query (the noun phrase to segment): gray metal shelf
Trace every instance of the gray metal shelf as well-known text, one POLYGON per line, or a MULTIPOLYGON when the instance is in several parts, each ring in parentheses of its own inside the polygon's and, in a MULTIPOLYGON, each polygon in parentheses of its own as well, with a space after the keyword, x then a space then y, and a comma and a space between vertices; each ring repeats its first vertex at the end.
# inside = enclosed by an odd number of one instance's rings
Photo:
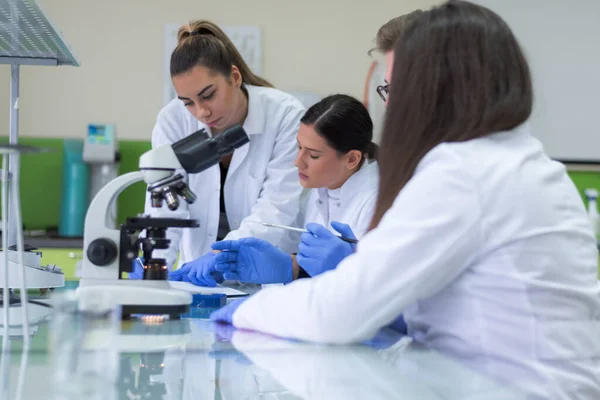
POLYGON ((63 39, 61 34, 48 19, 35 0, 0 0, 0 63, 9 64, 48 65, 63 65, 80 66, 78 61, 69 47, 63 39))
MULTIPOLYGON (((79 66, 79 62, 70 48, 63 39, 61 32, 53 25, 35 0, 0 0, 0 64, 11 64, 10 105, 9 138, 9 144, 18 145, 19 85, 20 65, 56 66, 61 65, 79 66)), ((11 223, 8 236, 11 243, 14 245, 16 229, 10 216, 17 211, 12 208, 19 205, 11 205, 8 212, 11 223)), ((13 176, 18 167, 18 157, 11 157, 9 164, 9 176, 13 176)))

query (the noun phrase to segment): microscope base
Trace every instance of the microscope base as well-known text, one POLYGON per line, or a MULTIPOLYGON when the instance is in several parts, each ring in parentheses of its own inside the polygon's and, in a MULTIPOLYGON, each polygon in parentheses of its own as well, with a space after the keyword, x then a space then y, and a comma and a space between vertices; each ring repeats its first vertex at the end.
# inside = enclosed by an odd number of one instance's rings
POLYGON ((189 307, 192 302, 192 297, 190 293, 171 288, 168 281, 124 280, 81 279, 77 292, 81 300, 104 298, 114 304, 122 307, 123 318, 127 318, 132 314, 163 315, 168 315, 172 318, 178 319, 180 315, 189 311, 189 307))

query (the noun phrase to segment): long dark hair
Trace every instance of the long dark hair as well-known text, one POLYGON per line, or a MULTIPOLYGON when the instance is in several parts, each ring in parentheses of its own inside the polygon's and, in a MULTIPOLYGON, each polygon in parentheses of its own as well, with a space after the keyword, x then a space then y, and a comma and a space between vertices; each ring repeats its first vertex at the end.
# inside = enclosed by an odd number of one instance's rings
POLYGON ((485 136, 495 132, 511 130, 527 120, 532 112, 533 90, 528 64, 516 39, 507 24, 491 10, 465 1, 449 1, 424 13, 409 25, 394 46, 394 63, 379 160, 380 181, 378 198, 370 229, 376 227, 399 193, 413 175, 417 166, 426 153, 442 142, 461 142, 485 136))
POLYGON ((373 122, 365 106, 358 100, 350 96, 342 94, 334 94, 326 97, 309 108, 301 119, 301 123, 308 125, 313 125, 316 132, 325 139, 327 143, 339 153, 344 154, 351 150, 359 150, 363 155, 360 165, 364 162, 365 156, 371 159, 376 159, 377 153, 377 146, 372 142, 373 134, 373 122))
POLYGON ((188 71, 197 65, 202 65, 229 78, 234 64, 239 70, 244 83, 257 86, 273 87, 269 82, 253 73, 229 37, 214 23, 204 20, 198 20, 182 26, 178 32, 178 44, 171 56, 170 65, 170 73, 172 77, 188 71))

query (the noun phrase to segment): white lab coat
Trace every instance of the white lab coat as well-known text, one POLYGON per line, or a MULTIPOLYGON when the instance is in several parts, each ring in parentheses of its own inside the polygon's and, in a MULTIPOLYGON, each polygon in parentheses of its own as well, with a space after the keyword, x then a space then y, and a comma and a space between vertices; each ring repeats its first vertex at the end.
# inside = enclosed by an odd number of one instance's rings
POLYGON ((359 240, 366 233, 370 224, 374 211, 378 188, 378 167, 375 161, 367 160, 359 170, 351 176, 341 187, 339 193, 339 200, 331 208, 327 188, 311 189, 300 216, 302 227, 311 222, 318 223, 326 227, 335 234, 336 232, 330 225, 331 221, 336 221, 348 224, 359 240))
POLYGON ((600 287, 597 280, 598 250, 583 204, 563 165, 549 159, 525 125, 510 132, 504 132, 465 142, 440 144, 430 151, 420 163, 413 177, 399 194, 377 228, 369 232, 358 244, 357 252, 343 260, 337 268, 312 279, 298 280, 286 286, 264 289, 240 305, 233 317, 235 327, 257 330, 281 336, 321 342, 346 343, 366 339, 404 313, 409 335, 428 346, 459 357, 480 358, 492 373, 496 365, 510 363, 538 376, 539 389, 550 399, 600 399, 600 287))
MULTIPOLYGON (((293 165, 297 152, 296 136, 304 109, 298 100, 287 94, 275 89, 246 85, 249 97, 248 113, 243 126, 251 142, 234 151, 224 187, 225 206, 231 231, 225 238, 231 240, 246 237, 259 237, 291 253, 294 249, 290 236, 276 229, 270 229, 248 221, 259 221, 285 225, 291 225, 297 219, 302 189, 299 183, 296 169, 293 165)), ((155 251, 156 257, 166 257, 168 266, 172 267, 180 250, 180 265, 198 258, 210 251, 210 245, 215 242, 219 223, 220 179, 220 167, 216 165, 200 173, 188 176, 189 187, 197 196, 195 203, 189 206, 182 200, 179 210, 172 212, 164 205, 159 209, 151 208, 148 194, 146 200, 146 213, 154 217, 191 218, 199 220, 200 228, 168 229, 167 234, 172 242, 168 251, 155 251)), ((210 128, 200 122, 188 111, 180 100, 174 99, 159 112, 152 138, 153 147, 168 143, 173 143, 202 128, 210 134, 210 128)))

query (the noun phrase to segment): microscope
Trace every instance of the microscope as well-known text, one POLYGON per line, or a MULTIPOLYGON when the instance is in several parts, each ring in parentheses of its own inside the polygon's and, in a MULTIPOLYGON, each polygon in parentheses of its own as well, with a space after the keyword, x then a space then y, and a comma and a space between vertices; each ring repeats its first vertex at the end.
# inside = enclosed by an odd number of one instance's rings
POLYGON ((109 210, 120 193, 134 182, 145 181, 150 192, 152 207, 161 208, 165 202, 169 210, 177 210, 180 204, 180 198, 190 204, 197 199, 186 183, 184 175, 199 173, 218 163, 221 157, 248 143, 249 139, 242 127, 237 125, 210 139, 204 128, 177 142, 160 146, 145 153, 140 157, 139 170, 122 175, 111 181, 100 190, 91 202, 86 215, 84 230, 84 258, 82 264, 82 277, 77 293, 81 298, 110 298, 116 305, 121 306, 124 318, 134 314, 168 315, 173 319, 188 311, 192 300, 190 293, 170 288, 168 281, 168 271, 165 259, 152 257, 153 249, 168 249, 170 241, 166 236, 166 230, 171 227, 178 228, 194 228, 199 226, 197 220, 172 218, 152 218, 145 216, 129 218, 117 229, 111 226, 109 210), (138 257, 140 250, 143 254, 144 264, 144 275, 142 280, 123 279, 123 273, 133 272, 133 260, 138 257))

